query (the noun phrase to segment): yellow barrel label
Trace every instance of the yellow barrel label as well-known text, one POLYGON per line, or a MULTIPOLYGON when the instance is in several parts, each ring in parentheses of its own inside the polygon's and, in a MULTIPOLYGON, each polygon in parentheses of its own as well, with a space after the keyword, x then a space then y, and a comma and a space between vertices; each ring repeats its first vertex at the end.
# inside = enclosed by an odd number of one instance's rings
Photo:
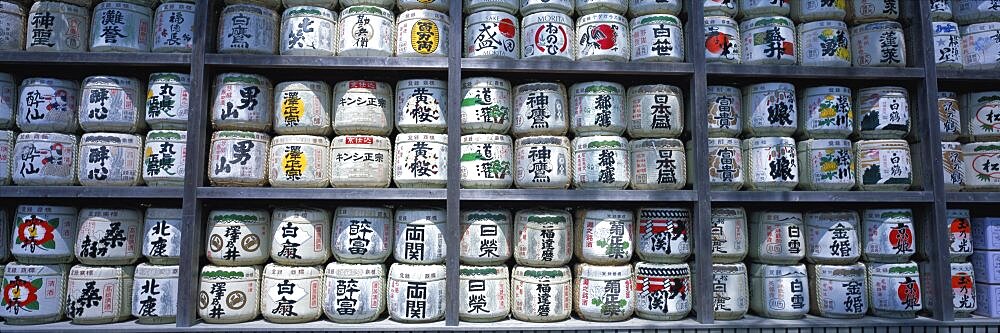
MULTIPOLYGON (((413 50, 421 54, 430 54, 438 49, 440 42, 440 36, 439 29, 436 23, 427 19, 420 19, 414 23, 411 32, 411 46, 413 50)), ((433 0, 421 0, 421 2, 428 3, 433 0)))

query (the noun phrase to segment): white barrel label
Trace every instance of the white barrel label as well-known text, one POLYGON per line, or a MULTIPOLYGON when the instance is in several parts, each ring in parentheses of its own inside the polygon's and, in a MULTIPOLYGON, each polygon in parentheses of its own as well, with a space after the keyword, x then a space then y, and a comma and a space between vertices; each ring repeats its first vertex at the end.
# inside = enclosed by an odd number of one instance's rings
POLYGON ((331 267, 328 266, 325 282, 325 294, 323 304, 324 311, 333 321, 344 320, 355 320, 372 319, 379 314, 384 306, 385 294, 385 283, 381 265, 345 265, 335 264, 340 266, 334 269, 335 274, 331 274, 331 267))
POLYGON ((239 138, 225 138, 213 140, 211 153, 211 176, 216 179, 231 178, 249 179, 250 182, 264 180, 266 170, 264 166, 267 159, 267 143, 256 140, 259 134, 247 133, 244 141, 239 138))
POLYGON ((870 273, 872 307, 878 310, 895 312, 910 311, 916 312, 922 309, 922 292, 916 265, 892 265, 896 267, 889 268, 889 275, 878 275, 878 273, 870 273))
POLYGON ((17 126, 24 131, 45 131, 72 132, 77 128, 76 117, 80 99, 79 90, 75 87, 76 82, 47 79, 32 79, 25 80, 21 88, 19 98, 16 104, 18 108, 17 126))
POLYGON ((173 277, 169 278, 135 278, 133 283, 132 292, 132 315, 142 318, 171 317, 176 316, 178 304, 176 296, 179 285, 178 279, 176 277, 179 272, 178 266, 174 266, 173 277))
POLYGON ((533 21, 525 20, 521 37, 521 43, 524 49, 522 53, 524 58, 539 57, 573 60, 575 55, 573 45, 574 33, 571 19, 567 15, 551 12, 545 12, 532 17, 533 21))
POLYGON ((346 262, 379 261, 387 256, 391 250, 393 233, 391 229, 391 214, 386 214, 389 210, 375 209, 354 208, 365 210, 356 214, 350 212, 338 213, 335 219, 335 229, 332 242, 333 252, 339 261, 346 262))
MULTIPOLYGON (((189 87, 190 89, 190 77, 176 74, 163 73, 151 75, 150 82, 147 90, 146 99, 146 119, 152 128, 161 128, 153 124, 157 122, 167 122, 172 121, 179 122, 183 122, 187 121, 190 108, 189 100, 190 96, 189 87)), ((178 129, 186 129, 186 127, 180 126, 184 128, 175 128, 178 129)))
POLYGON ((395 231, 395 243, 394 256, 398 262, 426 264, 439 262, 444 259, 446 248, 444 234, 442 231, 443 223, 437 223, 437 216, 427 216, 428 219, 421 218, 417 220, 407 222, 400 219, 405 217, 397 213, 397 219, 395 231), (425 222, 435 222, 433 224, 425 222))
POLYGON ((124 281, 120 278, 100 278, 88 279, 94 277, 87 273, 95 273, 94 268, 76 266, 71 270, 66 289, 67 296, 66 305, 66 316, 71 319, 89 320, 125 317, 129 315, 121 313, 123 304, 122 299, 128 299, 131 303, 131 295, 122 295, 127 288, 123 287, 122 283, 132 283, 131 278, 124 281))
MULTIPOLYGON (((388 298, 389 312, 395 318, 410 321, 425 321, 431 319, 438 318, 444 314, 446 288, 444 279, 427 282, 405 281, 390 278, 388 288, 388 298)), ((399 273, 405 278, 409 278, 412 273, 399 273)), ((417 274, 413 274, 413 278, 418 278, 417 274)), ((424 278, 422 273, 419 278, 424 278)))
POLYGON ((551 186, 565 188, 569 186, 571 173, 570 168, 571 159, 570 150, 567 146, 554 142, 550 144, 533 144, 527 147, 520 145, 516 148, 515 165, 517 174, 516 183, 518 188, 542 188, 551 186))
POLYGON ((827 226, 818 226, 808 225, 807 230, 808 235, 807 242, 810 249, 809 256, 827 259, 832 258, 858 258, 860 255, 861 247, 854 224, 847 221, 836 221, 831 225, 827 226))
MULTIPOLYGON (((571 298, 573 294, 572 286, 569 282, 569 276, 564 276, 560 270, 528 269, 524 272, 525 278, 513 278, 512 293, 513 300, 512 309, 515 314, 523 314, 528 318, 542 318, 551 317, 556 320, 569 317, 572 307, 571 298), (555 278, 564 279, 564 282, 551 282, 555 278), (538 279, 538 282, 530 282, 522 279, 538 279)), ((569 272, 568 268, 565 272, 569 272)))
POLYGON ((182 223, 181 216, 177 216, 173 218, 151 219, 147 219, 144 225, 144 234, 142 252, 146 257, 171 258, 179 258, 181 250, 181 229, 182 223))
MULTIPOLYGON (((310 278, 286 279, 277 279, 269 277, 264 277, 262 285, 262 296, 261 311, 265 313, 270 317, 305 318, 319 315, 320 307, 319 301, 322 291, 322 280, 320 276, 310 278)), ((316 269, 309 266, 310 271, 316 269)), ((299 268, 289 267, 294 270, 299 268)))
POLYGON ((143 155, 138 146, 141 141, 140 137, 129 135, 103 136, 98 133, 84 135, 84 139, 93 139, 81 143, 81 159, 79 165, 79 173, 82 185, 135 185, 139 177, 143 155))
POLYGON ((859 144, 857 150, 858 158, 857 165, 860 172, 860 180, 863 185, 896 184, 910 184, 912 177, 912 169, 910 153, 907 149, 898 149, 895 147, 863 147, 859 144))
POLYGON ((815 266, 818 274, 809 277, 814 278, 813 282, 816 304, 811 305, 818 308, 821 314, 831 314, 841 316, 864 315, 868 310, 868 287, 863 264, 858 264, 849 266, 815 266))
POLYGON ((511 229, 509 212, 499 211, 473 211, 464 216, 465 220, 462 225, 462 234, 460 248, 460 255, 463 263, 494 262, 510 258, 512 252, 510 243, 511 229))
MULTIPOLYGON (((294 223, 290 221, 286 222, 282 221, 277 223, 274 227, 271 248, 272 256, 277 257, 284 258, 283 262, 307 261, 311 261, 318 257, 322 258, 326 246, 324 239, 328 226, 326 223, 294 223)), ((308 211, 304 213, 312 213, 308 211)))
POLYGON ((166 3, 158 6, 154 19, 154 26, 152 50, 156 52, 163 50, 175 51, 184 50, 188 52, 192 49, 193 39, 193 27, 195 19, 195 8, 194 4, 179 3, 166 3))
POLYGON ((645 208, 639 210, 639 221, 637 227, 637 243, 636 250, 640 258, 647 260, 647 258, 683 258, 691 253, 691 245, 688 240, 690 217, 690 212, 686 209, 663 209, 645 208))
POLYGON ((583 217, 583 221, 576 222, 583 227, 580 234, 582 247, 580 260, 597 263, 627 263, 632 255, 633 251, 633 217, 630 211, 600 210, 588 210, 583 217))
POLYGON ((901 211, 880 212, 880 220, 873 220, 866 217, 864 222, 866 238, 865 251, 868 257, 878 256, 882 257, 887 256, 900 256, 906 258, 915 253, 915 234, 913 230, 912 216, 911 212, 901 211))
MULTIPOLYGON (((633 294, 636 289, 631 274, 631 268, 629 267, 625 270, 625 274, 615 275, 621 271, 609 271, 596 274, 602 274, 604 279, 599 280, 586 277, 577 277, 576 289, 578 312, 584 319, 600 318, 607 320, 622 320, 631 316, 635 306, 635 298, 633 294)), ((608 268, 616 268, 612 266, 608 268)))
POLYGON ((97 263, 101 260, 110 260, 136 258, 139 250, 136 243, 142 236, 139 232, 138 221, 128 221, 131 217, 127 215, 136 213, 114 210, 106 210, 102 209, 90 211, 92 215, 81 223, 76 245, 78 258, 90 258, 91 260, 81 259, 86 263, 97 263))
POLYGON ((686 313, 691 310, 693 299, 689 299, 691 288, 690 277, 688 268, 646 266, 638 265, 635 270, 636 306, 638 311, 648 313, 649 315, 658 314, 666 315, 671 314, 686 313))
POLYGON ((541 224, 536 228, 530 227, 523 223, 517 223, 515 232, 518 238, 516 242, 516 253, 518 257, 534 262, 564 263, 572 257, 572 235, 569 230, 563 228, 557 229, 557 224, 564 224, 568 222, 564 216, 528 216, 526 219, 528 223, 536 223, 541 224))
POLYGON ((148 134, 143 155, 144 168, 143 172, 147 182, 151 184, 156 180, 173 181, 182 185, 186 168, 186 136, 184 132, 168 131, 152 131, 148 134))

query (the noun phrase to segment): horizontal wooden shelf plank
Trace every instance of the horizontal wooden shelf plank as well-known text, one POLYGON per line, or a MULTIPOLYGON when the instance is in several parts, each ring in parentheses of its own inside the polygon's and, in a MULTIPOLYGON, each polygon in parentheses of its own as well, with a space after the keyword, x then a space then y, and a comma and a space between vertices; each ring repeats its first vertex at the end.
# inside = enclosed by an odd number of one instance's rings
POLYGON ((280 188, 258 187, 199 187, 196 192, 198 198, 203 199, 238 200, 446 200, 446 189, 381 188, 280 188))
POLYGON ((244 68, 284 68, 329 69, 358 69, 389 72, 406 71, 435 71, 446 72, 448 68, 448 57, 340 57, 306 56, 254 55, 230 54, 207 54, 205 63, 212 66, 244 68))
POLYGON ((685 190, 673 191, 620 190, 587 190, 569 189, 565 190, 553 189, 461 189, 460 200, 473 201, 542 201, 553 202, 586 201, 648 202, 667 202, 671 201, 682 202, 692 202, 696 200, 696 195, 694 191, 685 190))
POLYGON ((1000 70, 960 70, 938 69, 937 72, 937 76, 938 80, 971 82, 994 81, 1000 81, 1000 70))
POLYGON ((948 192, 946 195, 946 202, 951 203, 981 204, 987 204, 994 205, 1000 202, 1000 192, 948 192))
POLYGON ((842 202, 865 203, 925 203, 933 201, 933 193, 922 191, 885 192, 863 191, 796 191, 776 192, 754 191, 712 191, 710 197, 713 202, 802 202, 831 203, 842 202))
POLYGON ((113 52, 40 52, 18 51, 2 51, 0 55, 0 64, 41 64, 61 66, 78 65, 104 65, 132 67, 176 66, 191 65, 191 54, 187 53, 135 53, 113 52))
POLYGON ((925 76, 924 68, 889 68, 867 67, 830 67, 783 65, 755 65, 733 64, 706 64, 706 73, 710 79, 714 77, 740 77, 778 79, 788 78, 815 79, 862 80, 878 79, 883 80, 917 80, 925 76))
POLYGON ((638 62, 610 62, 588 61, 540 60, 523 59, 519 60, 507 59, 491 59, 463 58, 460 63, 463 71, 494 71, 500 73, 539 73, 544 72, 564 74, 626 75, 664 75, 685 76, 693 74, 694 66, 690 63, 638 62))
POLYGON ((130 199, 183 199, 183 187, 155 187, 135 186, 125 187, 97 186, 0 186, 0 198, 89 198, 130 199))

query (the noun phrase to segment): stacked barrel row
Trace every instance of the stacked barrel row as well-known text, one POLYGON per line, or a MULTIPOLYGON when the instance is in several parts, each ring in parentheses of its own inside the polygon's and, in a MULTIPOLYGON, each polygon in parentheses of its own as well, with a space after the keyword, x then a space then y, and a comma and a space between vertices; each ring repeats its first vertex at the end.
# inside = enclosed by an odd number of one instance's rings
POLYGON ((103 1, 93 6, 96 1, 84 0, 33 1, 29 0, 5 0, 0 3, 0 51, 25 50, 35 52, 145 52, 172 53, 190 53, 195 35, 193 29, 195 18, 195 0, 167 1, 152 9, 160 1, 152 0, 137 0, 103 1))
POLYGON ((44 205, 22 205, 17 207, 12 224, 8 212, 0 209, 0 267, 4 267, 1 287, 4 292, 0 301, 0 316, 9 324, 39 324, 60 321, 66 316, 75 324, 103 324, 138 318, 139 323, 150 324, 173 323, 177 314, 178 264, 181 253, 181 209, 175 208, 84 208, 44 205), (16 260, 3 265, 11 256, 16 260))
POLYGON ((934 60, 938 69, 972 69, 976 70, 995 69, 1000 65, 999 49, 992 37, 1000 32, 1000 7, 990 1, 972 0, 933 0, 930 4, 930 18, 932 22, 934 51, 934 60))
POLYGON ((937 105, 942 141, 941 147, 943 166, 942 172, 945 188, 950 191, 995 191, 1000 189, 1000 91, 981 91, 965 93, 960 95, 953 92, 939 92, 937 105))
POLYGON ((1000 318, 1000 265, 996 265, 1000 262, 1000 218, 994 217, 977 217, 972 220, 972 227, 975 232, 972 236, 971 242, 974 252, 970 259, 975 275, 975 301, 978 307, 974 314, 995 318, 1000 318))
POLYGON ((152 73, 143 95, 142 84, 137 78, 116 76, 91 76, 84 79, 82 85, 76 81, 43 77, 26 78, 17 85, 12 75, 0 73, 0 156, 5 156, 0 161, 0 185, 45 185, 134 186, 144 184, 152 186, 182 186, 184 182, 186 150, 186 124, 189 112, 190 76, 180 73, 152 73))

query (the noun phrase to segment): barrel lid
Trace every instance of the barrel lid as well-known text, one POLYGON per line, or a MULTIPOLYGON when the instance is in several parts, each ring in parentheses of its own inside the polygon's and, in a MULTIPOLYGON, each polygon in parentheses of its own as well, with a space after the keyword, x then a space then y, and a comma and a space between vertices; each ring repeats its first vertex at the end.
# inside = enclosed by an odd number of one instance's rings
POLYGON ((269 219, 270 215, 267 210, 261 209, 257 209, 255 210, 214 210, 209 212, 208 219, 209 223, 217 224, 224 223, 228 224, 232 223, 251 224, 269 224, 269 219))
POLYGON ((572 26, 573 24, 573 19, 568 15, 564 13, 552 11, 543 11, 539 12, 536 12, 526 15, 522 19, 522 26, 527 26, 536 23, 554 23, 552 22, 560 23, 572 26))
POLYGON ((707 87, 707 93, 721 93, 736 94, 740 94, 741 92, 740 88, 729 86, 714 85, 707 87))
POLYGON ((334 138, 331 143, 331 148, 336 149, 345 149, 349 148, 364 149, 391 150, 391 143, 388 137, 364 135, 344 135, 335 137, 334 138))
POLYGON ((681 89, 677 87, 672 85, 658 84, 654 84, 650 85, 640 85, 629 87, 627 90, 627 95, 630 97, 637 94, 671 94, 679 96, 681 93, 681 89))
POLYGON ((138 149, 142 143, 142 139, 140 136, 132 134, 116 133, 85 133, 81 138, 81 145, 118 145, 132 147, 138 149))
POLYGON ((712 265, 713 273, 716 274, 747 274, 747 269, 745 264, 741 262, 737 263, 726 264, 716 263, 712 265))
POLYGON ((512 140, 510 136, 506 135, 498 134, 470 134, 461 136, 461 144, 503 144, 510 145, 512 140))
POLYGON ((441 144, 447 144, 448 139, 448 134, 418 133, 398 133, 395 141, 397 145, 404 142, 425 141, 433 142, 441 144))
POLYGON ((982 142, 978 143, 968 143, 963 145, 962 148, 963 153, 993 152, 1000 151, 1000 142, 982 142))
POLYGON ((272 146, 292 144, 309 145, 318 145, 323 147, 324 149, 330 146, 330 141, 326 137, 309 135, 280 135, 273 138, 271 142, 272 146))
POLYGON ((79 264, 72 267, 69 272, 69 279, 75 279, 75 278, 92 280, 101 279, 132 278, 134 275, 135 266, 94 266, 79 264))
POLYGON ((249 12, 253 14, 260 15, 264 15, 271 16, 271 19, 277 20, 278 14, 275 10, 270 8, 254 4, 232 4, 225 6, 222 13, 223 15, 236 13, 241 12, 249 12))
POLYGON ((628 279, 632 277, 632 266, 628 265, 614 266, 600 266, 582 263, 574 265, 574 274, 577 278, 584 279, 606 281, 628 279))
POLYGON ((630 149, 635 150, 646 148, 657 149, 684 149, 684 145, 683 142, 677 139, 659 138, 654 138, 652 139, 644 139, 634 140, 629 143, 630 149))
POLYGON ((519 224, 525 224, 529 227, 536 228, 567 229, 572 223, 572 215, 568 212, 564 210, 544 209, 524 209, 516 212, 515 219, 519 224))
POLYGON ((751 264, 751 275, 754 277, 773 278, 798 277, 806 277, 807 275, 805 264, 789 265, 779 265, 759 264, 755 264, 751 264))
POLYGON ((740 24, 740 32, 746 33, 753 29, 770 27, 773 26, 782 26, 792 28, 794 27, 793 22, 788 18, 780 16, 765 16, 742 21, 740 24))
POLYGON ((853 230, 859 221, 859 214, 855 211, 846 210, 842 211, 809 212, 803 215, 807 226, 819 226, 823 227, 837 223, 847 223, 851 225, 853 230))
POLYGON ((668 14, 653 14, 649 15, 646 15, 633 18, 630 22, 630 26, 633 27, 650 24, 664 24, 673 25, 679 27, 681 24, 681 22, 676 16, 668 14))
POLYGON ((77 216, 78 212, 77 208, 70 206, 61 206, 39 205, 20 205, 17 209, 18 214, 51 214, 72 215, 77 216))
POLYGON ((29 274, 32 276, 38 276, 61 275, 66 273, 69 265, 63 264, 31 264, 15 262, 10 262, 6 264, 5 271, 5 276, 12 276, 25 274, 29 274))
POLYGON ((318 278, 322 277, 323 273, 322 267, 318 266, 290 266, 273 263, 268 263, 263 270, 263 276, 266 278, 289 279, 295 279, 318 278))
POLYGON ((138 222, 143 215, 136 209, 112 208, 82 208, 79 212, 79 216, 81 220, 94 218, 95 219, 104 219, 110 221, 133 221, 138 222))
POLYGON ((772 224, 803 224, 802 213, 796 212, 763 211, 755 211, 751 216, 750 223, 755 224, 767 223, 772 224))
POLYGON ((153 82, 161 81, 159 82, 174 82, 184 84, 190 84, 190 76, 189 74, 170 72, 151 73, 148 81, 153 82))
POLYGON ((499 11, 488 10, 486 11, 477 11, 468 15, 466 19, 466 26, 488 20, 510 19, 517 29, 518 22, 515 16, 510 13, 499 11))
POLYGON ((395 219, 395 223, 400 224, 429 225, 446 223, 447 217, 446 211, 444 209, 436 208, 401 208, 396 210, 395 219))
POLYGON ((606 22, 614 23, 618 23, 624 25, 628 24, 628 22, 624 16, 613 13, 604 12, 600 13, 596 13, 580 16, 577 20, 577 25, 578 27, 585 24, 596 23, 608 23, 606 22))
POLYGON ((407 264, 395 263, 390 266, 389 276, 391 279, 410 282, 425 282, 443 280, 446 278, 446 269, 445 265, 413 265, 407 264))
POLYGON ((398 81, 396 86, 397 90, 409 88, 418 88, 423 87, 434 88, 447 89, 447 82, 442 80, 432 79, 407 79, 398 81))
POLYGON ((950 219, 958 218, 962 218, 966 219, 970 218, 970 210, 966 209, 947 209, 946 212, 946 217, 950 219))
POLYGON ((596 149, 627 149, 628 145, 628 141, 620 136, 589 136, 587 137, 578 137, 573 140, 574 151, 596 149))
POLYGON ((864 278, 867 270, 864 263, 860 262, 848 265, 809 265, 809 270, 818 276, 828 278, 864 278))
POLYGON ((913 215, 912 210, 908 208, 900 208, 896 209, 864 209, 864 216, 865 220, 872 220, 870 219, 878 220, 903 219, 912 221, 913 215))
POLYGON ((401 13, 399 16, 399 21, 415 19, 427 19, 437 21, 446 27, 451 25, 447 14, 438 11, 427 9, 411 9, 401 13))
MULTIPOLYGON (((271 83, 267 78, 261 75, 242 73, 224 73, 217 75, 215 85, 242 84, 258 85, 270 87, 271 83)), ((227 10, 234 5, 226 7, 227 10)))
MULTIPOLYGON (((334 90, 337 95, 348 93, 370 93, 387 95, 391 93, 391 86, 384 82, 365 80, 349 80, 347 81, 343 81, 337 82, 334 86, 334 90)), ((377 7, 370 7, 372 8, 384 9, 377 7)), ((366 8, 370 6, 362 6, 366 8)))
POLYGON ((534 82, 530 83, 521 84, 514 87, 516 94, 523 94, 532 92, 537 91, 555 91, 559 93, 563 96, 567 95, 566 94, 566 89, 564 85, 560 83, 556 82, 534 82))
POLYGON ((961 35, 966 36, 964 35, 975 33, 996 30, 1000 30, 1000 22, 988 22, 984 23, 978 23, 966 25, 960 27, 960 31, 961 35))
POLYGON ((563 136, 532 136, 520 138, 515 141, 515 146, 520 147, 524 145, 556 145, 566 147, 568 150, 570 141, 567 137, 563 136))
POLYGON ((890 29, 901 30, 903 25, 895 21, 877 21, 879 22, 874 22, 856 25, 851 30, 851 35, 859 35, 866 32, 886 30, 890 29))
MULTIPOLYGON (((36 85, 49 86, 65 87, 69 88, 73 90, 77 90, 80 86, 77 81, 43 77, 24 78, 20 86, 23 90, 25 86, 32 86, 36 85)), ((50 3, 54 3, 52 2, 39 2, 35 4, 50 3)))
POLYGON ((362 278, 385 278, 385 268, 384 264, 358 264, 340 263, 334 262, 327 265, 325 269, 325 275, 329 278, 343 277, 362 278))
POLYGON ((268 142, 271 138, 268 134, 258 132, 236 131, 217 131, 213 133, 212 138, 213 141, 218 140, 252 140, 264 142, 268 142))
POLYGON ((394 20, 394 16, 393 12, 383 8, 374 6, 360 5, 355 6, 351 6, 344 8, 341 12, 341 16, 356 15, 365 15, 369 14, 374 15, 381 16, 391 21, 394 20))
POLYGON ((147 133, 146 140, 147 142, 152 141, 158 141, 181 142, 186 143, 187 139, 187 132, 182 130, 152 130, 147 133))
POLYGON ((470 210, 462 211, 460 220, 462 224, 479 225, 486 225, 509 224, 511 223, 511 214, 510 210, 502 209, 492 209, 488 210, 470 210))
POLYGON ((37 1, 31 6, 30 13, 32 13, 44 11, 60 13, 67 13, 85 16, 89 14, 88 8, 61 2, 51 1, 37 1))
POLYGON ((90 85, 109 85, 124 86, 121 88, 134 88, 138 87, 139 83, 138 79, 129 77, 115 76, 106 76, 102 75, 100 76, 92 76, 86 77, 83 81, 83 87, 86 88, 90 85))
POLYGON ((658 277, 681 276, 690 274, 690 268, 687 263, 673 264, 668 264, 645 262, 641 261, 634 264, 634 270, 636 275, 643 274, 647 276, 658 277))
POLYGON ((275 89, 277 92, 292 91, 312 91, 318 95, 330 95, 330 87, 327 83, 320 81, 285 81, 276 85, 275 89))
POLYGON ((571 280, 572 276, 570 269, 566 266, 553 268, 539 268, 523 266, 518 265, 514 267, 512 274, 514 280, 532 283, 539 283, 543 282, 552 283, 567 283, 571 280))
POLYGON ((296 6, 285 9, 282 14, 282 18, 287 18, 301 16, 319 16, 331 20, 337 20, 338 16, 337 14, 330 10, 325 8, 313 6, 296 6))
POLYGON ((179 265, 154 265, 147 263, 141 263, 136 266, 135 273, 135 278, 175 278, 179 277, 179 265))
POLYGON ((887 275, 910 276, 915 276, 919 275, 919 268, 917 263, 911 261, 904 263, 874 263, 876 262, 869 263, 869 273, 872 275, 887 275))
POLYGON ((276 223, 296 223, 309 224, 317 222, 322 222, 329 223, 330 219, 330 215, 329 212, 323 209, 313 208, 304 208, 278 207, 273 210, 272 221, 276 223))
POLYGON ((847 30, 848 26, 844 21, 832 20, 821 20, 823 21, 818 21, 803 23, 798 26, 799 32, 806 31, 817 29, 831 28, 847 30))
POLYGON ((258 281, 260 276, 260 266, 246 266, 228 267, 209 265, 207 265, 202 268, 201 277, 203 281, 229 281, 233 282, 246 281, 258 281))
POLYGON ((622 84, 612 82, 602 81, 593 81, 589 82, 583 82, 574 84, 570 88, 571 95, 592 94, 616 94, 621 95, 625 90, 622 84))
POLYGON ((146 208, 145 219, 174 219, 178 220, 182 218, 183 209, 179 208, 146 208))
POLYGON ((393 210, 389 207, 363 207, 342 206, 335 208, 335 218, 339 219, 344 216, 380 217, 390 219, 393 217, 393 210))
POLYGON ((460 279, 501 279, 505 280, 509 279, 509 271, 506 265, 490 266, 480 266, 460 265, 459 274, 460 279))
POLYGON ((741 207, 732 207, 728 208, 712 208, 711 215, 712 219, 720 218, 724 218, 732 219, 734 218, 745 219, 746 215, 746 211, 741 207))
POLYGON ((708 142, 709 146, 720 146, 724 145, 735 146, 741 146, 742 142, 740 139, 734 138, 716 137, 718 138, 709 138, 708 142))

